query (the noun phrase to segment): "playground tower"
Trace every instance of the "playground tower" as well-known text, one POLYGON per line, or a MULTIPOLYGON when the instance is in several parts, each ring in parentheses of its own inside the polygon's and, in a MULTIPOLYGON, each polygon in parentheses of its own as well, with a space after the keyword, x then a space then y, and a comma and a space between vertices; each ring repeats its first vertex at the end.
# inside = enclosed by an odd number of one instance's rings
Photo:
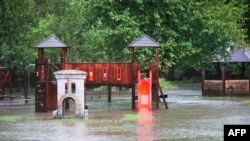
MULTIPOLYGON (((56 82, 51 75, 55 69, 52 68, 57 68, 60 70, 79 70, 84 71, 88 73, 85 82, 86 87, 91 86, 108 86, 108 102, 111 103, 111 86, 115 86, 131 88, 132 91, 131 94, 132 109, 136 109, 136 101, 138 100, 138 96, 136 94, 138 79, 137 72, 141 70, 141 68, 146 66, 151 71, 152 75, 151 83, 152 87, 151 97, 155 108, 158 109, 159 107, 159 94, 158 92, 160 88, 161 95, 163 95, 159 84, 159 78, 158 55, 158 49, 162 46, 150 37, 146 35, 143 35, 128 45, 131 52, 131 62, 101 63, 103 62, 92 63, 78 62, 76 63, 72 62, 68 62, 67 50, 69 47, 67 44, 57 38, 56 36, 52 35, 34 46, 38 51, 38 56, 36 59, 36 81, 35 112, 44 112, 51 111, 57 109, 57 86, 56 82), (135 48, 153 48, 155 51, 155 57, 149 62, 135 62, 135 48), (61 50, 60 63, 54 63, 49 61, 48 57, 45 57, 44 50, 49 48, 55 49, 60 48, 61 50)), ((165 105, 167 109, 167 105, 165 101, 165 105)))

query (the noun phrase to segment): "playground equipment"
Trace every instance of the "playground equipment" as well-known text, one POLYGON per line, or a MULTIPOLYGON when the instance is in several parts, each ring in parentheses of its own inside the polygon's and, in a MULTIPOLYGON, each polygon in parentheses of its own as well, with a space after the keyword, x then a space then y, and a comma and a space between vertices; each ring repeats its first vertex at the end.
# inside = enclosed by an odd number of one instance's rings
POLYGON ((149 78, 148 80, 144 79, 141 79, 141 74, 139 69, 138 71, 138 103, 137 110, 140 111, 144 110, 149 111, 151 111, 152 107, 151 105, 152 101, 152 96, 151 98, 152 94, 151 94, 152 92, 152 74, 151 69, 149 73, 149 78))
POLYGON ((10 97, 8 98, 12 99, 15 97, 12 94, 12 73, 10 65, 10 62, 8 61, 9 66, 8 67, 4 67, 4 61, 3 59, 5 58, 0 58, 0 99, 3 99, 5 97, 10 97), (6 90, 6 86, 8 86, 9 92, 9 94, 8 95, 4 94, 6 93, 5 88, 6 90))
MULTIPOLYGON (((79 70, 87 72, 89 74, 85 81, 85 86, 108 86, 108 102, 111 102, 111 86, 127 87, 132 89, 132 109, 136 109, 136 93, 137 75, 137 71, 142 69, 140 68, 146 66, 151 70, 152 76, 151 81, 152 86, 152 90, 151 97, 155 104, 156 109, 160 108, 159 107, 159 95, 158 91, 160 87, 159 82, 158 54, 158 48, 162 46, 157 42, 148 36, 144 35, 140 37, 130 44, 128 46, 131 51, 131 63, 124 63, 120 62, 116 63, 72 63, 67 61, 67 49, 70 47, 62 41, 57 38, 57 37, 53 35, 35 45, 35 48, 38 49, 38 56, 36 59, 36 74, 35 107, 35 112, 45 112, 57 109, 57 86, 56 82, 52 79, 51 75, 52 69, 52 64, 56 65, 60 70, 79 70), (155 62, 147 62, 139 63, 135 62, 134 51, 135 48, 142 48, 144 47, 155 48, 155 62), (51 48, 55 49, 60 48, 61 50, 60 63, 50 63, 48 57, 45 57, 44 53, 44 49, 48 49, 46 48, 51 48)), ((167 108, 166 102, 165 104, 166 108, 167 108)))

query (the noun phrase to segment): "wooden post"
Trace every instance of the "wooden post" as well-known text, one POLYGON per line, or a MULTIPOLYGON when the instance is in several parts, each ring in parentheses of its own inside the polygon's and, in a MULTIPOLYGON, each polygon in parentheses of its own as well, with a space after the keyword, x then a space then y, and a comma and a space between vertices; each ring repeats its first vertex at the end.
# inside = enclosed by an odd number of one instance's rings
POLYGON ((221 66, 222 80, 222 95, 225 95, 225 69, 224 65, 221 66))
POLYGON ((134 110, 136 108, 135 103, 135 84, 132 84, 132 109, 134 110))
POLYGON ((202 83, 201 81, 202 86, 201 84, 202 88, 201 87, 202 90, 202 96, 206 95, 205 94, 205 91, 204 86, 205 88, 204 84, 205 86, 205 70, 204 67, 201 73, 201 77, 202 83))
POLYGON ((46 94, 45 95, 45 99, 46 99, 44 104, 45 108, 46 113, 48 110, 49 103, 48 105, 50 97, 48 94, 49 94, 49 66, 48 57, 46 57, 45 60, 45 68, 44 66, 45 70, 45 77, 44 75, 45 79, 45 90, 46 94))
POLYGON ((159 109, 159 97, 158 92, 159 88, 157 84, 156 83, 152 83, 152 91, 151 89, 152 93, 151 91, 152 97, 152 101, 153 101, 157 102, 155 103, 156 105, 155 104, 156 107, 154 108, 159 109))
POLYGON ((135 60, 134 57, 134 48, 131 48, 131 63, 133 64, 135 60))
POLYGON ((65 68, 65 57, 64 59, 63 55, 61 55, 61 69, 64 70, 65 68))
POLYGON ((65 63, 67 63, 67 48, 62 48, 61 53, 61 69, 64 70, 65 68, 65 63))
POLYGON ((157 70, 158 68, 158 48, 156 48, 156 52, 155 57, 156 55, 156 60, 155 61, 157 65, 157 70))
POLYGON ((155 56, 156 70, 155 78, 156 76, 155 81, 156 79, 155 83, 156 81, 155 86, 156 87, 155 90, 156 88, 155 95, 156 100, 155 98, 156 102, 156 109, 159 109, 159 92, 158 94, 159 87, 160 86, 156 85, 159 81, 159 73, 158 58, 158 48, 154 49, 156 50, 155 56))
POLYGON ((135 62, 134 55, 134 48, 131 48, 131 82, 132 96, 131 94, 132 98, 132 109, 134 110, 136 108, 135 103, 135 89, 136 81, 134 75, 136 71, 134 67, 134 60, 135 62))
POLYGON ((26 61, 24 58, 23 63, 23 69, 24 77, 23 75, 24 85, 24 94, 25 100, 25 104, 29 103, 28 102, 27 97, 28 99, 27 94, 27 74, 26 65, 26 61))
POLYGON ((109 84, 108 89, 108 103, 111 103, 111 86, 109 84))
POLYGON ((43 62, 44 58, 44 49, 42 48, 38 48, 38 58, 39 62, 43 62))
POLYGON ((241 79, 244 79, 245 71, 246 67, 245 69, 245 63, 243 61, 241 64, 241 79))
POLYGON ((68 59, 67 56, 67 48, 62 48, 62 56, 64 59, 65 64, 66 63, 68 59))

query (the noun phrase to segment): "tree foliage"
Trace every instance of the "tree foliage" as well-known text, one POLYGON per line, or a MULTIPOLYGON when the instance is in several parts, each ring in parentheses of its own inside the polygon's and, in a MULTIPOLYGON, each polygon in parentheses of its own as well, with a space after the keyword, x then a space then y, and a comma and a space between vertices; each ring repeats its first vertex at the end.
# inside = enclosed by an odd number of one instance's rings
MULTIPOLYGON (((0 24, 0 55, 12 61, 15 71, 20 73, 20 67, 23 58, 26 58, 29 64, 34 63, 35 58, 37 53, 33 46, 50 35, 54 34, 70 46, 69 53, 69 61, 74 62, 125 62, 130 61, 130 52, 127 45, 145 33, 160 43, 162 47, 159 51, 160 68, 162 72, 167 73, 172 66, 177 65, 180 69, 193 68, 198 70, 210 63, 216 54, 225 55, 225 51, 229 46, 233 49, 245 47, 247 40, 247 28, 249 28, 249 10, 247 13, 248 0, 239 1, 235 0, 165 0, 160 1, 154 0, 84 0, 0 0, 0 24)), ((149 49, 143 50, 136 50, 137 59, 141 61, 150 61, 149 58, 154 55, 153 51, 149 49)), ((59 61, 58 50, 46 50, 46 54, 51 58, 51 61, 59 61)))
MULTIPOLYGON (((211 62, 214 56, 218 54, 224 55, 226 49, 233 43, 237 44, 237 46, 231 46, 232 49, 240 47, 244 45, 246 37, 245 30, 243 27, 244 23, 244 19, 243 14, 245 13, 246 7, 244 3, 232 0, 233 1, 226 1, 206 0, 202 1, 190 0, 175 0, 157 1, 139 0, 119 1, 112 0, 100 2, 92 1, 92 9, 93 13, 104 25, 110 29, 110 33, 108 38, 114 39, 117 38, 117 31, 121 36, 119 41, 124 41, 125 44, 137 36, 144 33, 149 35, 161 43, 163 47, 160 51, 160 57, 162 70, 168 71, 168 68, 176 63, 185 67, 189 67, 199 69, 203 66, 204 62, 211 62)), ((118 47, 118 51, 122 47, 118 47)))

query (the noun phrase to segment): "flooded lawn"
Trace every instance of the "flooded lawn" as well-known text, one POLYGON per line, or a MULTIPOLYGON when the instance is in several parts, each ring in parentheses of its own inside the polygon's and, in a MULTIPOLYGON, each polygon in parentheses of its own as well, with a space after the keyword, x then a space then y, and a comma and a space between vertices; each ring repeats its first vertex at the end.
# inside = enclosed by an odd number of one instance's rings
POLYGON ((248 97, 223 97, 202 97, 199 84, 196 86, 180 86, 178 90, 167 90, 168 98, 167 100, 169 108, 168 110, 164 109, 163 103, 160 104, 160 109, 155 109, 151 112, 143 112, 139 113, 135 110, 131 110, 131 94, 127 91, 121 91, 112 95, 112 103, 107 103, 107 94, 103 93, 99 94, 87 93, 87 101, 89 113, 88 119, 83 120, 74 118, 58 119, 52 119, 52 112, 44 113, 35 113, 34 100, 28 105, 23 105, 24 101, 17 98, 11 101, 7 99, 0 101, 0 140, 11 141, 59 141, 67 140, 76 141, 81 140, 98 141, 102 140, 117 141, 165 141, 181 141, 185 140, 200 141, 223 141, 223 128, 224 124, 250 124, 250 107, 242 103, 242 101, 250 98, 248 97))

